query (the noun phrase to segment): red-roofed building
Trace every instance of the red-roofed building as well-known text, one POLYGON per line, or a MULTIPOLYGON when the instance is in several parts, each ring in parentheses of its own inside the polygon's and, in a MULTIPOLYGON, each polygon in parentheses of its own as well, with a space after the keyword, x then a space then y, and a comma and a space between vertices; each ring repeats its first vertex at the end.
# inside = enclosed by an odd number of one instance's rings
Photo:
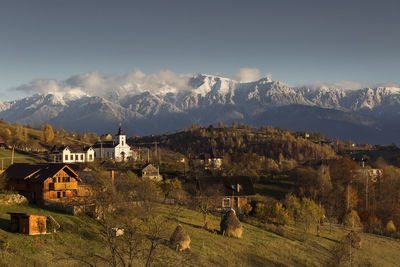
POLYGON ((0 136, 0 148, 6 148, 7 147, 3 138, 0 136))
POLYGON ((76 197, 78 189, 78 184, 81 180, 73 169, 69 166, 65 164, 33 164, 17 163, 10 166, 2 175, 0 179, 6 179, 6 187, 10 190, 18 191, 18 192, 26 197, 31 203, 39 203, 45 200, 61 200, 76 197))

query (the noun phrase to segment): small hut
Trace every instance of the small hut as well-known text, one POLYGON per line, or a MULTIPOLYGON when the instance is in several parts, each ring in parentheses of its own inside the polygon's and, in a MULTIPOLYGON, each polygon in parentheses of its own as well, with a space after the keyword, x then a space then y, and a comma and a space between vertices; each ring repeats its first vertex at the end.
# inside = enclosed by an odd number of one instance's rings
POLYGON ((189 247, 190 241, 191 241, 189 236, 183 227, 179 224, 178 224, 175 230, 171 236, 170 238, 170 242, 171 244, 175 249, 176 250, 182 251, 191 248, 189 247))
POLYGON ((223 217, 220 224, 220 227, 222 235, 239 238, 243 237, 242 236, 242 226, 238 218, 237 218, 236 214, 234 210, 229 210, 223 217))
POLYGON ((25 234, 32 235, 42 234, 46 233, 47 220, 47 216, 41 215, 35 215, 23 213, 7 213, 10 214, 11 220, 11 232, 17 232, 25 234))

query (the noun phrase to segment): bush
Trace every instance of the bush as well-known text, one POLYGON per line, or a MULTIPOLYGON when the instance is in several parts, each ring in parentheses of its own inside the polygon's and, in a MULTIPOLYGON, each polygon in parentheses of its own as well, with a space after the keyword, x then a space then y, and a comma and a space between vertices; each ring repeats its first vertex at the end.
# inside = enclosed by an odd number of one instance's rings
POLYGON ((285 199, 285 203, 289 217, 289 218, 293 219, 295 223, 300 223, 303 228, 304 232, 309 232, 311 228, 318 225, 323 217, 325 212, 323 208, 319 206, 313 201, 307 198, 298 199, 297 197, 292 195, 288 195, 285 199))
POLYGON ((275 205, 274 213, 274 217, 276 218, 278 224, 283 225, 290 224, 291 221, 289 215, 288 211, 284 208, 282 203, 278 202, 275 205))
POLYGON ((255 217, 256 217, 264 221, 266 221, 270 218, 271 218, 274 212, 273 207, 264 203, 257 203, 255 207, 253 212, 255 217))
POLYGON ((343 220, 343 224, 346 226, 351 228, 354 229, 361 227, 362 227, 362 224, 359 216, 358 215, 357 211, 353 210, 350 211, 350 212, 346 214, 343 220))
POLYGON ((387 234, 391 235, 396 232, 396 227, 392 220, 388 221, 388 222, 386 226, 386 229, 385 229, 387 233, 387 234))

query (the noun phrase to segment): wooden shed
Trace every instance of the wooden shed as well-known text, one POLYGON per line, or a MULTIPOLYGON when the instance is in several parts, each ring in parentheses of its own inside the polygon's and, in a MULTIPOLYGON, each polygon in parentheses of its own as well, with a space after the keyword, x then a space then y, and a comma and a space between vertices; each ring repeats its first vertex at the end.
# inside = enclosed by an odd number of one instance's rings
POLYGON ((226 177, 220 176, 215 177, 201 177, 197 178, 197 187, 198 191, 200 197, 205 197, 214 200, 214 206, 217 210, 226 211, 234 209, 236 213, 240 214, 244 213, 246 204, 250 203, 249 202, 249 197, 255 196, 253 184, 250 178, 245 176, 230 176, 226 177))
POLYGON ((16 232, 30 235, 45 234, 46 232, 47 220, 47 216, 43 215, 35 215, 23 213, 7 213, 10 214, 11 223, 10 224, 11 228, 11 232, 16 232))

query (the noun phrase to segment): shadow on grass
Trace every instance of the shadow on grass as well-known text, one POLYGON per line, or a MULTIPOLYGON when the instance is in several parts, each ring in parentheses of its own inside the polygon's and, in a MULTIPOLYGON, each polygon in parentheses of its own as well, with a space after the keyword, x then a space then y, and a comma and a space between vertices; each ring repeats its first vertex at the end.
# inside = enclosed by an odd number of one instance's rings
POLYGON ((0 219, 0 229, 4 230, 5 231, 10 232, 10 220, 5 219, 1 218, 0 219))
POLYGON ((289 266, 278 262, 275 262, 271 260, 256 254, 252 253, 246 253, 245 257, 242 260, 244 261, 241 263, 244 263, 249 266, 278 266, 280 267, 289 266))
POLYGON ((175 218, 168 218, 170 219, 177 222, 178 223, 190 226, 194 228, 195 228, 207 231, 211 233, 220 234, 220 231, 216 229, 205 228, 202 226, 186 222, 180 220, 175 218))

